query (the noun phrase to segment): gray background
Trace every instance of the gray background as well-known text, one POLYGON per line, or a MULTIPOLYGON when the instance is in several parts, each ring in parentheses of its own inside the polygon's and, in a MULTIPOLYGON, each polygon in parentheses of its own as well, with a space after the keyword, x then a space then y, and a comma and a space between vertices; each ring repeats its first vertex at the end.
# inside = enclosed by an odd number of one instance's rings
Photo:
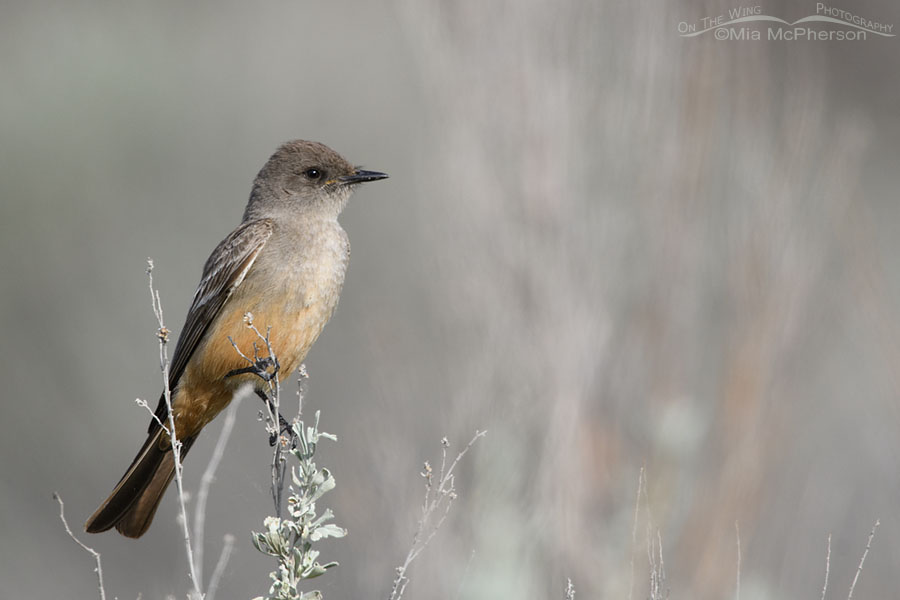
MULTIPOLYGON (((65 536, 50 492, 62 493, 72 526, 79 527, 117 480, 142 441, 148 415, 132 402, 159 394, 156 347, 144 269, 152 255, 169 327, 178 331, 206 255, 239 220, 253 175, 280 142, 298 137, 323 141, 357 163, 392 175, 357 192, 342 219, 355 248, 339 310, 310 355, 307 411, 323 409, 323 428, 341 439, 319 450, 339 484, 327 501, 351 535, 321 548, 342 566, 313 583, 331 598, 383 598, 410 542, 422 497, 421 462, 437 459, 442 435, 458 450, 478 428, 490 431, 459 468, 459 498, 444 528, 412 570, 408 598, 559 598, 570 576, 581 598, 647 597, 646 531, 660 532, 671 598, 731 598, 736 588, 735 520, 740 523, 742 599, 818 597, 822 589, 826 536, 832 532, 830 597, 845 597, 873 522, 882 519, 854 597, 894 596, 900 559, 900 419, 900 276, 898 38, 869 37, 865 42, 718 42, 710 35, 681 39, 676 26, 738 6, 727 2, 396 1, 392 2, 4 3, 0 20, 0 326, 3 346, 0 457, 0 598, 92 598, 96 593, 91 558, 65 536), (640 466, 646 465, 647 495, 632 544, 635 496, 640 466)), ((268 512, 268 448, 254 401, 244 401, 208 506, 205 570, 208 578, 226 532, 238 539, 218 597, 245 598, 265 593, 272 564, 250 547, 249 534, 268 512)), ((107 534, 82 538, 102 553, 109 597, 183 597, 189 586, 171 491, 148 534, 138 542, 107 534)), ((187 487, 195 491, 222 423, 216 421, 186 461, 187 487)), ((900 28, 896 4, 868 0, 839 7, 900 28)), ((815 12, 813 2, 763 4, 763 12, 792 21, 815 12)))

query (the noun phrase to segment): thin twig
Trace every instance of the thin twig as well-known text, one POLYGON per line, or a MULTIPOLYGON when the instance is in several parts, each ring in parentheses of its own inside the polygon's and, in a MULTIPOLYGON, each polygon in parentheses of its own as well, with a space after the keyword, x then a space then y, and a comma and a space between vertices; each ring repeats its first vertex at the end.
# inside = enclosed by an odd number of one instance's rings
POLYGON ((69 526, 64 515, 64 504, 62 499, 58 493, 54 491, 53 496, 58 502, 60 509, 60 518, 69 537, 94 557, 96 564, 95 572, 97 573, 99 594, 101 600, 105 600, 105 591, 103 579, 101 560, 101 555, 92 548, 87 546, 76 537, 69 526))
POLYGON ((665 569, 663 551, 663 547, 661 537, 661 532, 659 528, 656 529, 657 541, 658 552, 659 568, 659 581, 660 585, 664 584, 666 580, 666 573, 665 569))
POLYGON ((737 553, 736 578, 736 589, 735 596, 736 600, 740 600, 740 592, 741 584, 740 586, 741 566, 741 545, 739 525, 738 521, 736 519, 735 524, 737 553))
POLYGON ((825 600, 827 591, 830 568, 831 540, 831 534, 829 533, 827 540, 827 545, 825 567, 824 583, 821 596, 821 600, 825 600))
POLYGON ((642 464, 639 474, 639 480, 635 503, 633 522, 631 555, 630 566, 630 582, 628 600, 632 600, 634 587, 635 575, 635 556, 637 544, 636 539, 638 525, 639 509, 644 477, 644 467, 642 464))
POLYGON ((662 600, 663 596, 662 592, 666 579, 660 530, 657 527, 655 540, 653 534, 653 519, 649 501, 648 485, 646 479, 646 471, 642 468, 642 484, 639 488, 643 493, 647 524, 646 529, 647 550, 650 569, 650 585, 649 596, 650 600, 662 600))
POLYGON ((442 459, 437 482, 434 481, 433 469, 429 463, 425 463, 422 475, 426 480, 426 492, 422 510, 422 516, 419 520, 412 544, 403 564, 395 569, 395 577, 388 600, 400 600, 409 581, 407 572, 411 564, 427 546, 443 523, 447 516, 453 501, 457 498, 453 472, 456 466, 478 439, 485 435, 487 431, 476 431, 475 435, 450 464, 447 465, 447 449, 450 445, 446 437, 441 440, 442 450, 442 459), (436 513, 441 515, 435 522, 432 516, 436 513))
MULTIPOLYGON (((242 398, 241 394, 236 394, 226 412, 222 429, 219 435, 212 455, 201 479, 194 511, 194 542, 196 546, 195 556, 197 577, 202 583, 203 579, 203 565, 205 522, 206 509, 210 487, 215 478, 215 474, 223 456, 225 448, 230 437, 236 418, 236 414, 242 398)), ((211 598, 209 591, 207 591, 207 600, 211 598)))
POLYGON ((880 520, 877 519, 869 535, 865 549, 862 555, 848 594, 848 600, 852 600, 853 593, 859 577, 863 568, 864 562, 870 549, 876 531, 880 524, 880 520))
MULTIPOLYGON (((266 380, 269 391, 269 401, 265 403, 268 418, 267 429, 277 440, 274 446, 271 467, 272 482, 271 489, 275 512, 275 516, 282 518, 282 503, 286 465, 282 450, 280 430, 280 381, 279 374, 276 368, 272 377, 266 380)), ((267 328, 266 335, 262 334, 254 324, 252 313, 248 312, 244 316, 245 325, 254 332, 259 340, 264 344, 268 354, 267 358, 271 360, 273 365, 278 365, 277 358, 271 345, 270 338, 271 327, 267 328)), ((234 340, 229 337, 229 341, 241 357, 245 359, 250 365, 256 365, 260 360, 257 343, 253 343, 253 360, 239 349, 234 340)))
POLYGON ((234 536, 227 534, 224 537, 222 550, 218 561, 210 581, 205 600, 214 600, 216 592, 229 559, 234 543, 234 536))
POLYGON ((169 435, 174 460, 176 484, 185 545, 189 566, 189 573, 195 598, 202 599, 201 583, 197 576, 190 536, 190 531, 185 502, 185 496, 183 486, 181 456, 181 443, 177 438, 169 379, 169 370, 170 366, 167 350, 169 331, 164 324, 163 311, 158 291, 154 289, 152 272, 154 267, 152 259, 148 258, 147 263, 148 282, 151 298, 153 311, 159 326, 157 334, 159 342, 160 364, 164 387, 163 395, 168 413, 168 425, 165 429, 169 435))
POLYGON ((155 413, 154 409, 144 400, 140 398, 136 398, 135 402, 138 406, 142 407, 148 411, 152 419, 164 429, 168 432, 168 426, 162 421, 159 418, 155 413))

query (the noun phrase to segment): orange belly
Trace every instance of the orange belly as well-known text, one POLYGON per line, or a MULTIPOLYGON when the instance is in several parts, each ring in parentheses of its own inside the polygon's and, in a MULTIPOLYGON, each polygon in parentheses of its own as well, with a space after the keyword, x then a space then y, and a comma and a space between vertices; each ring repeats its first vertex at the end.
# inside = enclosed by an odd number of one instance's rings
MULTIPOLYGON (((227 406, 237 388, 248 382, 252 383, 257 389, 268 390, 268 386, 260 377, 251 373, 225 377, 229 372, 251 366, 236 350, 229 337, 244 355, 252 359, 269 357, 265 342, 246 324, 245 317, 247 304, 233 297, 225 306, 188 363, 177 388, 173 402, 177 435, 181 437, 195 435, 227 406)), ((285 379, 298 368, 322 330, 331 312, 289 301, 285 302, 261 302, 250 305, 254 326, 265 336, 268 328, 269 341, 280 366, 279 379, 285 379)))

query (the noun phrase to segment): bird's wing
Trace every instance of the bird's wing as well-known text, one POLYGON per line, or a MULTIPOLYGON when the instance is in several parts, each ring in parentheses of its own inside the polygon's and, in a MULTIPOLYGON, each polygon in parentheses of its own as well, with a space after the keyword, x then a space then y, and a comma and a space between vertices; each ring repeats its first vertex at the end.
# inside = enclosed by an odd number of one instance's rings
MULTIPOLYGON (((213 252, 205 264, 201 281, 196 291, 176 346, 170 366, 169 388, 173 392, 191 357, 199 345, 209 327, 235 289, 240 285, 273 231, 272 219, 261 219, 243 223, 222 241, 213 252)), ((161 422, 168 417, 164 393, 160 399, 155 415, 161 422)), ((154 419, 150 426, 151 433, 157 423, 154 419)))

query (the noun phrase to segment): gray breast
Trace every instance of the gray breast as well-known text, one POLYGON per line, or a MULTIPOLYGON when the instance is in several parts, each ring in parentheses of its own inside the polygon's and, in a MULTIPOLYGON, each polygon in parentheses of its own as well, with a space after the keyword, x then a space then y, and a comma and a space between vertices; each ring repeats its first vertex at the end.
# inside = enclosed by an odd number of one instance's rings
POLYGON ((350 246, 346 233, 336 220, 332 219, 324 222, 309 223, 303 232, 293 238, 293 243, 281 244, 281 252, 285 267, 291 272, 288 292, 300 306, 294 307, 300 309, 314 308, 326 321, 336 308, 343 283, 349 259, 350 246))

